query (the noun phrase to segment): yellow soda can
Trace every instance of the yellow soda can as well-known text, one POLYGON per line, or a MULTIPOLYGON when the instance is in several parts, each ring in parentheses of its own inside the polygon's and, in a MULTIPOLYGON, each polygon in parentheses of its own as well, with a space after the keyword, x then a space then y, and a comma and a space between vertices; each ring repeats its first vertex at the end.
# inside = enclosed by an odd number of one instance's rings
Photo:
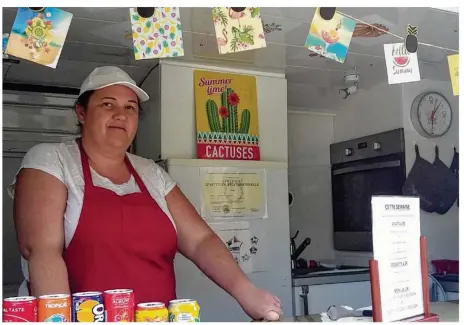
POLYGON ((179 299, 170 301, 168 309, 169 315, 169 322, 200 322, 200 307, 196 300, 190 299, 179 299))
POLYGON ((168 310, 163 302, 149 302, 147 303, 141 303, 137 304, 135 314, 135 322, 168 322, 168 310))

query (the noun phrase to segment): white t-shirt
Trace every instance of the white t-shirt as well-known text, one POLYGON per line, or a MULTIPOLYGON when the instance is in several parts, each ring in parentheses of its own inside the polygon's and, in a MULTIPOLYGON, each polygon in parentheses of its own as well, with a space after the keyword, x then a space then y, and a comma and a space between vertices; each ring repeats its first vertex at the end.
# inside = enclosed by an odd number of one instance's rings
MULTIPOLYGON (((23 168, 29 168, 41 170, 52 175, 61 181, 66 187, 68 191, 67 202, 64 218, 64 230, 65 248, 69 245, 77 227, 82 208, 84 195, 84 182, 80 151, 75 140, 63 143, 42 143, 31 148, 26 154, 18 171, 8 189, 9 196, 13 199, 17 174, 23 168)), ((168 209, 165 197, 173 188, 176 184, 166 172, 152 160, 128 153, 128 158, 145 185, 148 191, 176 228, 172 217, 168 209)), ((141 192, 133 176, 124 184, 114 184, 107 178, 100 175, 90 167, 92 179, 94 186, 108 189, 120 196, 137 192, 141 192)), ((27 281, 29 278, 27 261, 21 257, 22 272, 27 281)), ((19 291, 19 295, 27 295, 27 289, 24 281, 19 291)))

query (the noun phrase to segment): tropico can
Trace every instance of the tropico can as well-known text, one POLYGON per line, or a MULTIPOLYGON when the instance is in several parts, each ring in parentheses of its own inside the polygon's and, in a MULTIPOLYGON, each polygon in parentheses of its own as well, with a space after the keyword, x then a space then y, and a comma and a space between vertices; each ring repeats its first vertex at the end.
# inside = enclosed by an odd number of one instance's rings
POLYGON ((163 302, 149 302, 147 303, 141 303, 137 304, 135 314, 135 322, 168 322, 168 310, 163 302))
POLYGON ((13 297, 7 298, 3 300, 3 313, 2 322, 37 322, 37 301, 36 297, 28 296, 22 297, 13 297))
POLYGON ((103 294, 100 292, 94 291, 96 292, 88 292, 74 293, 72 296, 72 322, 105 322, 105 310, 104 305, 103 294))
POLYGON ((113 290, 108 290, 104 291, 104 304, 106 311, 106 322, 134 322, 134 311, 135 303, 134 294, 133 290, 129 289, 117 289, 113 290))
POLYGON ((168 310, 169 314, 169 322, 200 322, 200 307, 196 300, 190 299, 179 299, 170 301, 168 310))
POLYGON ((38 301, 38 322, 71 322, 71 296, 68 294, 55 294, 53 295, 47 295, 39 296, 38 301))

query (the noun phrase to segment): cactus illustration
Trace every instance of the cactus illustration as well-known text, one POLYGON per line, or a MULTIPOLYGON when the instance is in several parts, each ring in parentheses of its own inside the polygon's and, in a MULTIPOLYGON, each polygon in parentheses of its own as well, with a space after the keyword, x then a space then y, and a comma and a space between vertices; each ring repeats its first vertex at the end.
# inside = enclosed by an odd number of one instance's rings
POLYGON ((217 105, 214 100, 209 99, 206 103, 206 107, 208 122, 211 131, 214 132, 219 132, 221 131, 221 127, 219 119, 218 109, 217 105))
POLYGON ((241 117, 241 121, 239 133, 248 134, 250 125, 251 115, 249 110, 248 109, 244 109, 242 112, 241 117))
POLYGON ((239 127, 238 118, 239 120, 237 107, 239 102, 239 98, 232 88, 226 88, 221 95, 221 107, 219 108, 214 100, 208 99, 205 106, 206 108, 208 122, 211 132, 238 133, 246 134, 249 132, 251 116, 249 109, 244 109, 241 114, 241 121, 239 127), (222 117, 220 121, 219 115, 222 117))

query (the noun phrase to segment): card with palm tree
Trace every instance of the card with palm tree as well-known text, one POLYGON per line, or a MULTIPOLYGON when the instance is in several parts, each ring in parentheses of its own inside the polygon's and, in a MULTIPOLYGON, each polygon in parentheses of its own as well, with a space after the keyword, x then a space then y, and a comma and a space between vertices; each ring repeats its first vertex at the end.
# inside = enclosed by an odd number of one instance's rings
POLYGON ((212 13, 214 23, 218 47, 219 53, 224 54, 238 52, 266 47, 266 43, 259 8, 253 7, 240 8, 228 7, 214 7, 212 13))

